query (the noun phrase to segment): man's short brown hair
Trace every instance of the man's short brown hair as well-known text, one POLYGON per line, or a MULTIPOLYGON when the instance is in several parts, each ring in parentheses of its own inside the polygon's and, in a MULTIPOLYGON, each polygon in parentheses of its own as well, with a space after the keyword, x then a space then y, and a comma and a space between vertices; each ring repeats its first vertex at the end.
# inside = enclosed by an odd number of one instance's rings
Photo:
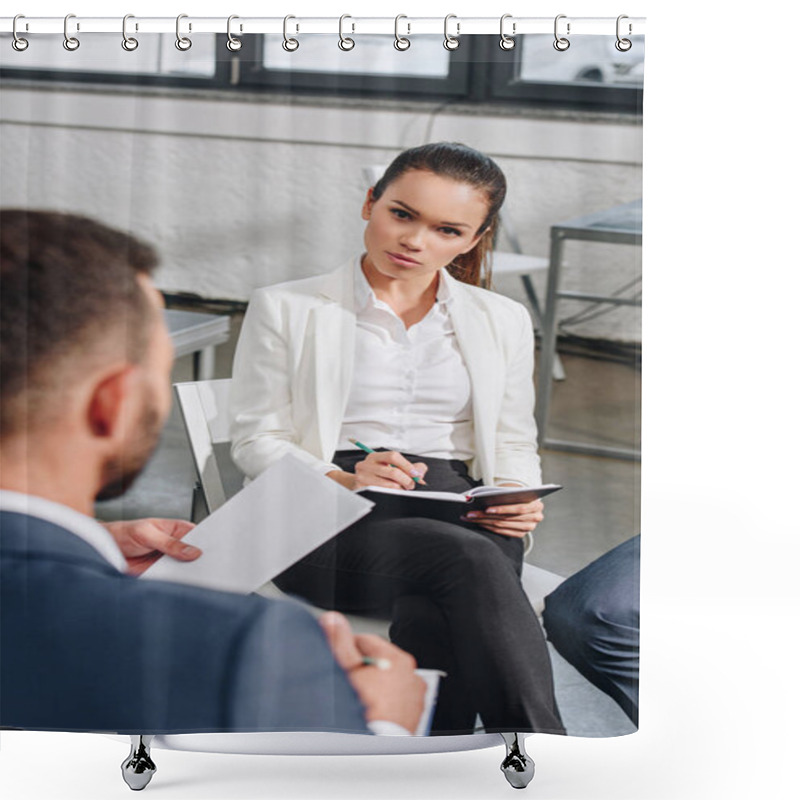
POLYGON ((137 276, 151 274, 158 261, 155 249, 127 234, 82 216, 55 212, 20 210, 0 210, 0 437, 19 432, 57 404, 59 391, 81 367, 81 358, 100 349, 109 340, 117 339, 132 363, 138 362, 146 351, 150 328, 151 308, 137 276))

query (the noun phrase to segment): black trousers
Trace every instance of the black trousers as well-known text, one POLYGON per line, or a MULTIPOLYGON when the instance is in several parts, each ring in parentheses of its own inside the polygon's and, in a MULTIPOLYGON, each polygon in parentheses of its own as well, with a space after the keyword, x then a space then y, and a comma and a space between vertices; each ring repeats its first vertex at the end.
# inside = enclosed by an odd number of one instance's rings
MULTIPOLYGON (((305 598, 318 607, 391 619, 390 638, 397 645, 414 655, 420 667, 439 669, 449 674, 442 682, 432 729, 433 734, 472 733, 477 712, 487 732, 537 732, 564 733, 554 695, 551 665, 543 633, 520 582, 523 548, 521 539, 494 534, 472 523, 459 525, 423 518, 382 518, 371 513, 282 573, 275 582, 282 590, 305 598)), ((426 489, 461 492, 475 485, 462 462, 409 456, 409 460, 427 462, 426 489)), ((339 467, 350 472, 365 455, 360 451, 341 451, 333 459, 339 467)))

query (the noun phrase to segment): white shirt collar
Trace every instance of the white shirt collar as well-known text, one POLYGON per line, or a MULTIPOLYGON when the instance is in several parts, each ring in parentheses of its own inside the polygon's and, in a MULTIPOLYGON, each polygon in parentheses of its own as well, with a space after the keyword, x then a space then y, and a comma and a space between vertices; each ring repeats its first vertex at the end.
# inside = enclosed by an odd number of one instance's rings
POLYGON ((6 490, 0 490, 0 510, 18 513, 44 520, 67 530, 80 538, 91 546, 113 566, 121 572, 127 572, 127 563, 114 539, 108 531, 96 521, 64 505, 39 497, 6 490))
MULTIPOLYGON (((354 298, 356 311, 363 311, 370 303, 374 306, 377 302, 377 298, 364 273, 360 258, 356 264, 354 288, 354 298)), ((443 306, 447 305, 453 298, 452 290, 445 276, 446 270, 444 268, 439 271, 439 283, 437 289, 437 293, 436 302, 443 306)))
POLYGON ((449 274, 445 267, 439 270, 439 283, 437 289, 437 295, 436 299, 439 304, 444 305, 448 305, 453 299, 453 295, 451 289, 451 285, 448 280, 449 274))

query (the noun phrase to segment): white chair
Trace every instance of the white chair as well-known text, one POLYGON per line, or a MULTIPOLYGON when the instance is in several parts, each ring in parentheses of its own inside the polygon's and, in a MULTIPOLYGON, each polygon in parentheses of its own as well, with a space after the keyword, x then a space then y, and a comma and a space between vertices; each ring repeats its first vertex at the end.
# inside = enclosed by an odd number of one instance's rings
MULTIPOLYGON (((498 240, 504 239, 511 250, 495 249, 492 254, 492 275, 516 275, 520 277, 527 298, 530 306, 535 328, 542 331, 544 317, 531 276, 535 271, 548 271, 550 261, 545 257, 524 254, 518 237, 507 212, 501 211, 498 216, 499 221, 498 240)), ((373 186, 382 176, 387 167, 379 165, 373 165, 362 168, 367 187, 373 186)), ((565 374, 560 360, 556 352, 553 363, 553 380, 564 380, 565 374)))
MULTIPOLYGON (((174 386, 179 408, 182 414, 189 444, 198 477, 192 500, 192 521, 197 522, 218 509, 243 486, 244 477, 232 460, 230 453, 231 443, 229 431, 228 402, 231 381, 228 379, 181 383, 174 386)), ((382 620, 352 615, 348 615, 354 630, 359 633, 372 633, 387 636, 388 623, 382 620)), ((283 594, 271 581, 259 589, 257 593, 271 597, 279 597, 283 594)))
MULTIPOLYGON (((151 757, 151 748, 205 752, 269 755, 347 755, 417 753, 480 749, 506 743, 506 753, 501 768, 509 783, 517 788, 524 788, 533 777, 534 763, 524 750, 524 734, 510 733, 428 737, 376 736, 336 733, 218 733, 130 736, 131 750, 122 767, 123 778, 132 789, 140 790, 147 786, 156 769, 151 757)), ((174 388, 183 417, 198 478, 193 504, 193 518, 198 519, 216 510, 243 486, 243 477, 231 459, 228 414, 229 380, 211 380, 176 384, 174 388)), ((523 570, 523 586, 538 614, 543 609, 543 598, 564 579, 526 563, 523 570)), ((386 622, 348 615, 355 631, 386 633, 386 622)), ((280 595, 280 591, 272 584, 258 590, 265 595, 280 595)))

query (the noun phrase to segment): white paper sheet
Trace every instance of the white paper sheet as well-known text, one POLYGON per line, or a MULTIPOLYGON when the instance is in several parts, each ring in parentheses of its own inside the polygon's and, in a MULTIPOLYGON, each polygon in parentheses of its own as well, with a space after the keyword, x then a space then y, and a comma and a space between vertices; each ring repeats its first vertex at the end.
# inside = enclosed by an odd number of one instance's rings
POLYGON ((204 554, 194 562, 181 562, 163 556, 142 574, 141 578, 170 581, 245 594, 254 591, 333 536, 368 513, 374 504, 302 464, 287 454, 191 531, 183 540, 202 549, 204 554))

